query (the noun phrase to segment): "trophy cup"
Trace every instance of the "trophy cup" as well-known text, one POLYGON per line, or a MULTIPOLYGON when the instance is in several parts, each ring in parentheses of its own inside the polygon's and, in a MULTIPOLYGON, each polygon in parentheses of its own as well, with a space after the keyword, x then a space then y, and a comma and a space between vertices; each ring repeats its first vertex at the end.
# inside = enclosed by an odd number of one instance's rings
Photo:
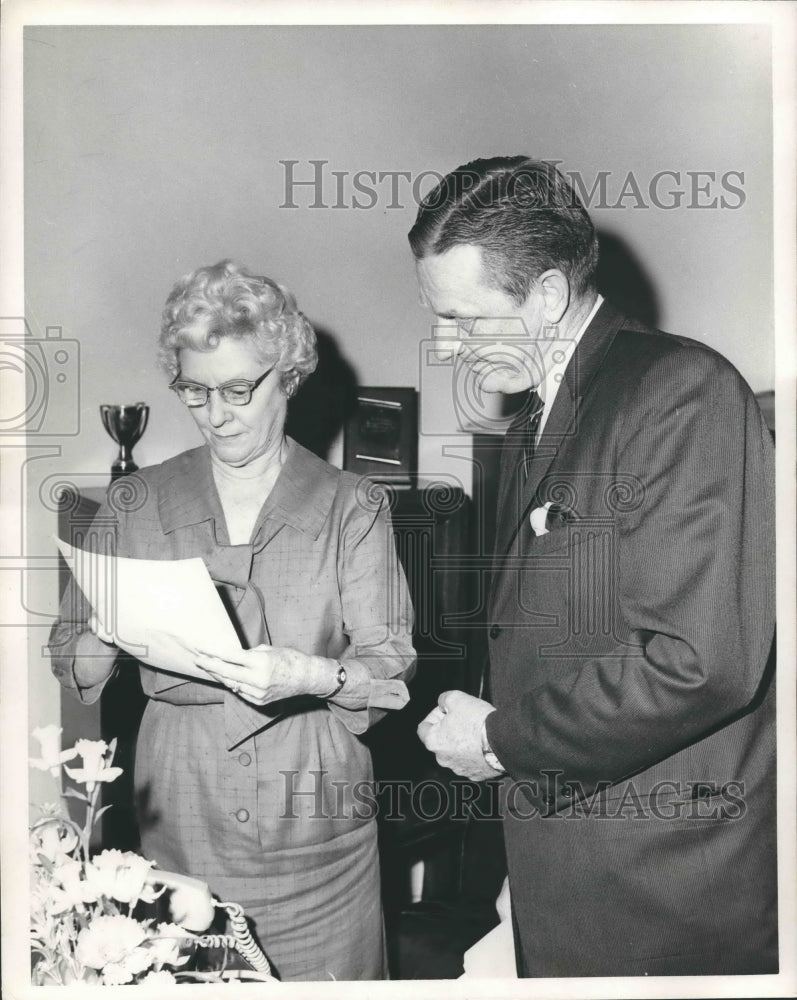
POLYGON ((111 467, 111 481, 136 471, 138 467, 132 456, 132 450, 146 429, 149 412, 148 404, 140 402, 132 405, 121 405, 101 404, 100 409, 101 417, 106 431, 120 447, 118 458, 111 467))

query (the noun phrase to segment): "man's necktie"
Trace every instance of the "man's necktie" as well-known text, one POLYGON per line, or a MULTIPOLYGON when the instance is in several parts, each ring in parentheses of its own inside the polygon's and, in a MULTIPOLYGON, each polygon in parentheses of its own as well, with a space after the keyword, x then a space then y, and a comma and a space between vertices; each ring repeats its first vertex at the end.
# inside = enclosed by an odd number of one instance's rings
POLYGON ((532 390, 525 405, 523 420, 515 424, 511 432, 513 441, 509 442, 514 458, 514 467, 508 470, 510 478, 504 495, 506 499, 506 508, 500 518, 497 542, 499 548, 509 544, 508 539, 516 537, 518 520, 526 504, 524 497, 524 490, 535 447, 535 441, 540 425, 544 404, 536 390, 532 390))
POLYGON ((522 432, 523 461, 522 484, 526 481, 533 456, 536 442, 536 437, 539 429, 544 407, 543 400, 535 389, 530 392, 528 406, 528 416, 522 432))

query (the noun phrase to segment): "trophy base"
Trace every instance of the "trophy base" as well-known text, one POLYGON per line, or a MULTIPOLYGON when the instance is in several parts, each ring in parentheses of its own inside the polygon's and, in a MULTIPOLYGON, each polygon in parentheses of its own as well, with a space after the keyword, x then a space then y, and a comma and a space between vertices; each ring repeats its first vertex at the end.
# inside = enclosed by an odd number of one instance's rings
POLYGON ((111 468, 111 482, 123 477, 131 473, 138 471, 139 466, 133 460, 128 460, 124 461, 118 461, 113 464, 111 468))

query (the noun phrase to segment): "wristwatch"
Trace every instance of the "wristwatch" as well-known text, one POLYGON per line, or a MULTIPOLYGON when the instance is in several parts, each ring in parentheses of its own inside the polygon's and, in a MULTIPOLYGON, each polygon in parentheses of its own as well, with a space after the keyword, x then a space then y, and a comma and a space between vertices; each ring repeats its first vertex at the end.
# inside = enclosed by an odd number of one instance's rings
POLYGON ((346 682, 347 678, 347 672, 345 668, 342 664, 338 663, 338 668, 335 677, 335 681, 336 685, 332 692, 324 697, 328 700, 338 694, 346 682))
POLYGON ((482 725, 481 736, 481 744, 483 756, 485 761, 492 769, 501 774, 505 773, 505 769, 494 752, 491 748, 488 739, 486 729, 486 718, 482 725))

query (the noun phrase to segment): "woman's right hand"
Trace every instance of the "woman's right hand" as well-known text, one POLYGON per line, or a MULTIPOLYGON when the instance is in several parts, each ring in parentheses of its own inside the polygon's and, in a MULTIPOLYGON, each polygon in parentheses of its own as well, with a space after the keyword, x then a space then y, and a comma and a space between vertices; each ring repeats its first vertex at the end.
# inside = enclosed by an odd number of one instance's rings
POLYGON ((118 652, 112 638, 93 614, 87 623, 88 629, 78 636, 73 669, 75 681, 80 689, 91 688, 106 682, 113 672, 118 652))
POLYGON ((184 646, 176 637, 168 633, 157 631, 148 632, 146 636, 125 637, 124 639, 108 630, 93 614, 89 622, 90 629, 104 644, 120 648, 139 661, 154 668, 172 673, 184 675, 207 682, 208 678, 207 673, 196 666, 195 661, 197 651, 184 646))
POLYGON ((116 645, 115 638, 102 624, 93 612, 88 621, 88 626, 91 632, 107 645, 116 645))

